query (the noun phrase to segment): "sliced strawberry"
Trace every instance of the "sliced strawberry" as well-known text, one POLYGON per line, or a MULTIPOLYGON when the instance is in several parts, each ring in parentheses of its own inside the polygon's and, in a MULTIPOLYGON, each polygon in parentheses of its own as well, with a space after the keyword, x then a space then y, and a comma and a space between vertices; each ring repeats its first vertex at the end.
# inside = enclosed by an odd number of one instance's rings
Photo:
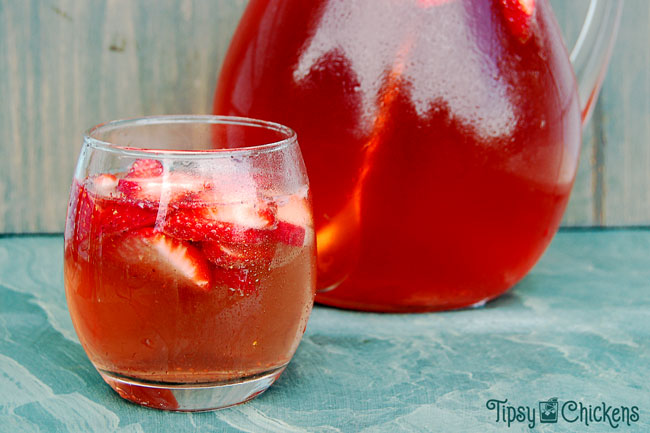
POLYGON ((535 0, 500 0, 500 4, 502 12, 511 33, 521 41, 524 42, 529 38, 531 33, 530 29, 531 21, 535 11, 535 0))
POLYGON ((262 267, 267 267, 270 263, 275 253, 275 244, 270 242, 251 244, 239 243, 241 244, 225 244, 221 242, 204 242, 200 247, 208 260, 217 266, 229 268, 262 267))
POLYGON ((113 196, 113 192, 109 192, 112 175, 102 175, 88 179, 83 185, 76 184, 79 193, 72 204, 76 207, 70 210, 74 214, 67 217, 72 219, 68 224, 72 224, 71 236, 74 250, 87 260, 91 245, 100 245, 99 238, 103 236, 116 234, 126 231, 154 225, 157 217, 157 208, 148 203, 140 202, 118 196, 113 196))
POLYGON ((274 232, 274 239, 278 241, 289 245, 296 246, 303 246, 305 239, 306 230, 304 227, 295 225, 284 221, 279 221, 276 229, 274 232))
MULTIPOLYGON (((108 196, 113 193, 117 180, 114 175, 107 174, 103 174, 86 180, 83 185, 75 181, 73 186, 77 191, 77 195, 71 204, 75 209, 70 209, 68 217, 74 220, 69 222, 74 225, 73 236, 75 243, 75 250, 83 244, 87 244, 92 230, 97 227, 98 215, 96 203, 98 194, 108 196)), ((87 252, 87 245, 83 245, 83 249, 87 252)))
POLYGON ((242 295, 250 294, 255 292, 259 284, 259 278, 257 272, 249 268, 241 269, 215 268, 214 277, 217 285, 224 285, 232 292, 236 292, 242 295))
POLYGON ((221 242, 211 241, 209 242, 203 242, 201 245, 201 249, 208 261, 218 266, 223 266, 227 261, 227 254, 221 246, 221 242))
POLYGON ((165 220, 161 222, 157 228, 161 231, 171 236, 179 239, 195 241, 214 241, 222 239, 226 232, 230 231, 231 227, 219 222, 217 219, 218 209, 211 207, 201 207, 197 208, 189 207, 185 207, 171 212, 165 220))
POLYGON ((95 205, 94 200, 83 185, 78 185, 78 195, 74 204, 75 208, 70 210, 74 213, 72 217, 73 221, 72 223, 74 227, 72 231, 72 248, 76 255, 85 260, 89 260, 89 255, 91 231, 93 226, 93 217, 95 205))
POLYGON ((271 205, 241 203, 225 205, 208 205, 201 207, 184 207, 173 212, 160 224, 160 230, 176 238, 200 242, 205 241, 219 241, 229 243, 237 243, 256 244, 268 240, 271 235, 270 229, 275 225, 275 208, 271 205))
POLYGON ((161 162, 157 160, 149 159, 137 159, 132 165, 126 177, 129 178, 149 178, 161 176, 163 172, 163 166, 161 162))
POLYGON ((297 196, 291 196, 286 203, 279 205, 277 213, 278 223, 273 235, 274 240, 293 246, 301 246, 305 243, 306 227, 311 224, 311 214, 308 199, 297 196))
POLYGON ((143 202, 137 202, 127 199, 109 199, 105 200, 97 200, 96 205, 96 210, 99 214, 97 223, 102 234, 106 235, 139 228, 154 225, 157 217, 157 211, 155 207, 143 202))
POLYGON ((77 225, 76 228, 76 233, 80 239, 86 238, 90 233, 93 220, 93 214, 95 205, 94 200, 85 187, 81 187, 78 202, 78 214, 76 218, 77 225))
POLYGON ((292 195, 278 205, 277 214, 277 219, 294 225, 303 226, 311 225, 311 212, 308 198, 297 195, 292 195))
POLYGON ((237 226, 253 229, 269 229, 275 224, 277 207, 274 203, 269 203, 260 201, 256 202, 237 203, 218 205, 219 215, 219 220, 237 226))
POLYGON ((77 223, 76 220, 78 212, 79 206, 80 194, 82 186, 80 184, 76 179, 73 179, 73 183, 71 187, 70 195, 67 209, 65 226, 64 237, 66 241, 74 241, 75 232, 77 223))
POLYGON ((124 179, 119 179, 117 189, 121 192, 126 196, 134 199, 138 198, 144 194, 141 194, 143 189, 140 183, 141 182, 124 179))
POLYGON ((164 176, 150 177, 127 177, 118 181, 117 189, 127 197, 136 200, 140 200, 152 202, 159 202, 163 200, 167 203, 172 203, 190 199, 192 195, 211 187, 210 184, 196 177, 186 174, 173 172, 164 176))
POLYGON ((174 281, 204 291, 209 291, 211 279, 209 266, 202 253, 195 247, 187 243, 156 232, 152 228, 148 227, 127 234, 106 245, 106 255, 115 258, 125 266, 133 273, 145 278, 154 278, 165 282, 174 281))
POLYGON ((92 189, 97 195, 102 196, 110 196, 115 194, 118 181, 117 177, 111 174, 100 174, 92 179, 92 189))
POLYGON ((275 268, 287 265, 303 252, 303 247, 313 240, 313 230, 311 220, 311 213, 308 198, 294 195, 285 203, 280 205, 278 209, 278 220, 277 227, 274 231, 273 239, 278 243, 270 267, 275 268))

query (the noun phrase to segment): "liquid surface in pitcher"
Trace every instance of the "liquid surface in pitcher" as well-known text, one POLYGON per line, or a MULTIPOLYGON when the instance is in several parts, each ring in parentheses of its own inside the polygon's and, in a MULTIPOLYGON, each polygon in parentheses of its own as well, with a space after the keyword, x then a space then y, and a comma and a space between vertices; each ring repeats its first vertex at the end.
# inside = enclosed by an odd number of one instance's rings
POLYGON ((489 0, 310 0, 251 0, 235 35, 221 73, 214 106, 215 113, 257 117, 283 123, 297 130, 313 191, 318 250, 318 289, 331 289, 317 296, 318 302, 339 307, 379 311, 428 311, 470 306, 498 296, 519 281, 538 260, 559 226, 575 176, 580 146, 580 115, 572 67, 547 1, 489 0))

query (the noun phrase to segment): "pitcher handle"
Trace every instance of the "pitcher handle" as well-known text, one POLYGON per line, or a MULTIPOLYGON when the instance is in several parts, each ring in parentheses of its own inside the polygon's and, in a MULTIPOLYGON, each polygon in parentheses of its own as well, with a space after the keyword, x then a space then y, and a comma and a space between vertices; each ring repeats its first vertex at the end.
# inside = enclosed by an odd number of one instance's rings
POLYGON ((623 6, 623 0, 591 0, 589 8, 583 26, 570 56, 577 80, 579 100, 580 99, 583 127, 589 119, 606 73, 618 30, 623 6))

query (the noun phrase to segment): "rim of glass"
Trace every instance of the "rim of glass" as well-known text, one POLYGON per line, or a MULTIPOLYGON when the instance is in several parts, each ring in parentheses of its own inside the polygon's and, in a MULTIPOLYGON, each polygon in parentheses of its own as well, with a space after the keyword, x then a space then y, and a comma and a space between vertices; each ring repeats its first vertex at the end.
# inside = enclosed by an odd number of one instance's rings
POLYGON ((83 135, 84 143, 95 149, 137 157, 178 157, 195 159, 261 154, 281 150, 292 144, 297 143, 297 135, 294 130, 284 125, 274 122, 251 118, 237 116, 215 115, 156 115, 121 119, 105 122, 94 126, 85 131, 83 135), (149 149, 123 146, 93 137, 93 135, 103 131, 132 126, 142 126, 168 124, 189 124, 187 123, 236 125, 262 128, 278 132, 286 136, 285 138, 267 143, 239 148, 185 150, 175 149, 149 149))

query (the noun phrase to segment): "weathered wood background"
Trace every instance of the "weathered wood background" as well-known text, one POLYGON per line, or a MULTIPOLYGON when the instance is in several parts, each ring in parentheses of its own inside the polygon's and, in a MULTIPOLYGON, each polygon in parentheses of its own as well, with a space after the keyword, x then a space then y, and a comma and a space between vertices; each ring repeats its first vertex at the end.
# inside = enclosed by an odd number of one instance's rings
MULTIPOLYGON (((209 112, 219 67, 246 0, 0 0, 0 233, 62 232, 70 182, 79 149, 83 130, 104 120, 150 114, 209 112)), ((585 130, 583 151, 579 173, 564 225, 645 225, 650 223, 650 0, 627 0, 617 44, 608 75, 592 120, 585 130)), ((589 0, 554 0, 553 4, 570 46, 575 40, 589 0)))

